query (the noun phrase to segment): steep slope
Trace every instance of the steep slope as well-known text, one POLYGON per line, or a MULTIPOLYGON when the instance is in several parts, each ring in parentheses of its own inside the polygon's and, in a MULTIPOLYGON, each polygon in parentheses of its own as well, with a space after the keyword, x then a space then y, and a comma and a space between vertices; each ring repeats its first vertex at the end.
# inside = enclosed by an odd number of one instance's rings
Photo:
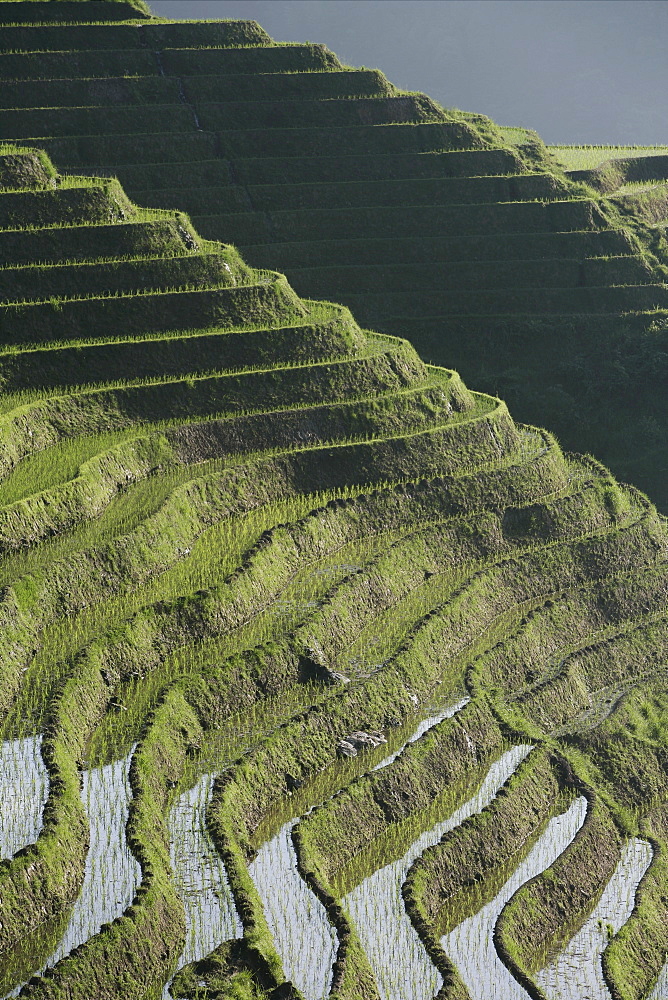
MULTIPOLYGON (((645 755, 654 768, 645 796, 623 780, 636 739, 606 720, 621 697, 662 696, 665 658, 668 535, 664 521, 640 494, 619 484, 593 460, 564 455, 548 433, 514 423, 503 402, 468 390, 454 372, 424 365, 407 341, 363 331, 345 307, 299 298, 281 274, 251 269, 231 246, 204 240, 180 211, 136 208, 116 180, 58 174, 45 152, 7 145, 0 149, 1 430, 0 537, 4 639, 0 653, 3 735, 19 776, 13 781, 37 819, 3 845, 0 873, 0 983, 38 998, 156 998, 181 963, 171 996, 315 997, 298 959, 316 944, 316 916, 326 936, 320 991, 349 1000, 386 996, 341 898, 383 864, 398 859, 421 832, 473 794, 484 770, 511 744, 536 744, 536 756, 508 784, 506 812, 525 820, 481 833, 471 859, 494 884, 506 859, 517 861, 569 796, 586 789, 590 817, 563 864, 581 867, 586 844, 588 879, 576 901, 562 895, 575 876, 545 884, 545 918, 534 927, 530 957, 512 909, 503 928, 508 963, 533 984, 535 956, 549 952, 588 912, 617 861, 632 807, 654 830, 668 784, 660 748, 645 755), (262 846, 305 874, 295 898, 262 879, 262 846), (212 865, 204 815, 225 868, 211 890, 179 872, 212 865), (280 913, 293 913, 296 937, 283 938, 280 913), (170 818, 199 801, 191 826, 170 818), (310 818, 295 828, 296 817, 319 805, 310 818)), ((652 901, 626 924, 621 966, 610 959, 609 982, 637 998, 659 972, 666 934, 652 901), (653 950, 633 945, 650 934, 653 950)), ((431 862, 418 841, 410 856, 425 869, 405 890, 425 960, 449 998, 469 996, 456 966, 434 946, 431 862)), ((496 816, 493 791, 474 808, 496 816)), ((666 862, 658 846, 651 878, 666 862)))
POLYGON ((237 244, 254 267, 280 267, 300 294, 337 300, 351 307, 360 321, 384 332, 408 337, 430 361, 454 366, 478 386, 507 398, 520 418, 547 424, 568 446, 592 451, 666 508, 666 289, 665 196, 605 197, 600 188, 572 182, 534 134, 497 128, 483 116, 444 110, 424 95, 401 93, 378 71, 348 69, 321 44, 276 44, 253 22, 167 22, 151 18, 140 5, 6 1, 0 5, 4 27, 0 63, 0 135, 44 147, 65 171, 115 175, 138 203, 188 211, 203 236, 237 244))

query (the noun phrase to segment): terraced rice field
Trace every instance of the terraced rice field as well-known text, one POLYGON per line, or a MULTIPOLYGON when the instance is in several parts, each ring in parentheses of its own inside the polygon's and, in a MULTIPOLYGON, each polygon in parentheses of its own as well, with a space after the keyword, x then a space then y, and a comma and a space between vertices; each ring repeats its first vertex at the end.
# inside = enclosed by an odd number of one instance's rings
POLYGON ((634 837, 626 844, 621 859, 590 916, 568 945, 539 975, 539 983, 548 996, 562 997, 570 988, 573 982, 577 983, 582 993, 598 1000, 607 1000, 611 995, 603 974, 601 959, 609 939, 625 925, 632 912, 639 884, 652 859, 651 845, 646 841, 634 837))
MULTIPOLYGON (((548 150, 535 132, 500 128, 483 115, 444 109, 428 96, 400 91, 379 71, 346 66, 321 43, 278 44, 255 22, 166 22, 122 1, 95 8, 86 0, 56 18, 49 8, 7 8, 0 42, 0 138, 45 149, 65 176, 75 201, 81 176, 117 177, 134 203, 189 213, 199 234, 212 241, 236 244, 252 267, 283 271, 300 296, 345 303, 360 324, 396 337, 408 337, 427 361, 456 368, 470 384, 507 401, 518 420, 548 426, 569 449, 592 453, 646 492, 668 513, 664 404, 668 296, 663 233, 668 215, 666 148, 548 150), (598 156, 614 158, 614 168, 599 168, 598 156)), ((162 287, 169 278, 175 288, 206 275, 212 262, 201 243, 201 257, 160 267, 162 286, 151 261, 117 263, 117 291, 131 291, 140 274, 162 287)), ((95 265, 42 275, 44 296, 58 296, 76 274, 89 293, 101 279, 95 265)), ((15 298, 32 295, 29 272, 8 274, 15 298)), ((71 262, 82 255, 73 233, 60 258, 71 262)))
POLYGON ((567 170, 571 171, 578 170, 593 169, 610 160, 652 157, 668 155, 668 145, 648 146, 562 146, 547 147, 567 170))
MULTIPOLYGON (((322 45, 275 45, 254 22, 168 23, 150 19, 143 5, 103 0, 5 0, 0 6, 5 81, 0 170, 0 618, 0 792, 0 995, 54 1000, 196 998, 214 1000, 482 1000, 488 996, 570 998, 591 982, 603 997, 660 1000, 668 948, 666 692, 668 537, 665 519, 639 490, 619 483, 595 458, 563 450, 550 432, 516 421, 500 398, 470 389, 455 371, 424 363, 408 339, 368 330, 345 305, 303 297, 269 259, 279 245, 303 263, 311 252, 292 239, 258 241, 258 219, 312 233, 321 198, 342 198, 320 154, 334 141, 360 182, 371 180, 382 204, 367 206, 369 186, 336 213, 322 252, 354 255, 361 247, 348 222, 367 226, 366 246, 388 239, 405 200, 376 169, 396 161, 445 172, 423 204, 426 219, 438 188, 444 219, 472 218, 479 249, 496 233, 537 249, 553 203, 585 227, 560 234, 637 249, 631 229, 610 227, 564 178, 529 170, 519 147, 502 146, 493 125, 472 116, 450 116, 418 95, 408 101, 375 72, 346 70, 322 45), (172 181, 187 161, 197 177, 235 189, 244 210, 219 213, 204 239, 172 181), (64 154, 97 157, 101 151, 144 160, 118 163, 166 205, 138 207, 101 159, 89 175, 64 154), (222 67, 237 80, 238 105, 194 104, 191 92, 215 93, 222 67), (266 197, 238 173, 244 162, 255 178, 291 175, 266 197), (151 147, 151 161, 140 140, 149 126, 172 129, 151 147), (283 157, 270 156, 269 130, 282 133, 283 157), (516 203, 538 242, 505 210, 516 203), (286 120, 267 108, 278 87, 286 120), (211 129, 231 144, 213 155, 211 129), (374 129, 387 152, 365 150, 374 129), (295 208, 290 186, 314 209, 295 208)), ((395 301, 361 264, 347 273, 353 302, 395 301)), ((395 271, 386 271, 396 294, 429 299, 429 275, 406 263, 403 293, 395 271)), ((469 293, 498 309, 483 287, 469 293)), ((425 233, 424 253, 442 237, 425 233)))

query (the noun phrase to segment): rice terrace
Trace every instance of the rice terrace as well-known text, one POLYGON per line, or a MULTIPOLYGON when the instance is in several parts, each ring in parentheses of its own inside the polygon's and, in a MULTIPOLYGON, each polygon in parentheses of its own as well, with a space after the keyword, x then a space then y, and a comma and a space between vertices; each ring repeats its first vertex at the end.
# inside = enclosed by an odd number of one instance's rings
POLYGON ((546 146, 537 133, 401 90, 376 69, 352 69, 321 43, 277 43, 255 20, 177 21, 155 16, 143 0, 0 0, 0 936, 0 996, 62 1000, 668 1000, 668 250, 668 147, 546 146))

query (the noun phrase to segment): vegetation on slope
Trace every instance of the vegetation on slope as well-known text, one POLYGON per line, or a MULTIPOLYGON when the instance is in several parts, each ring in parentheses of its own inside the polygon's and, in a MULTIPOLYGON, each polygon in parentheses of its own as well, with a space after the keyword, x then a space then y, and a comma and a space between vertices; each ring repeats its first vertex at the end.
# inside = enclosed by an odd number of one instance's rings
POLYGON ((663 401, 666 370, 666 158, 662 148, 547 149, 534 131, 497 127, 482 115, 444 109, 424 95, 399 91, 377 70, 347 68, 321 44, 276 44, 254 21, 173 22, 151 17, 143 4, 9 0, 0 15, 6 19, 0 56, 0 135, 47 149, 65 173, 116 176, 139 204, 188 211, 204 237, 236 243, 253 266, 281 269, 301 295, 344 302, 364 325, 411 340, 427 360, 457 367, 475 386, 506 399, 521 420, 547 425, 570 448, 595 453, 623 478, 637 483, 666 511, 666 413, 663 401))
POLYGON ((178 967, 188 928, 165 821, 179 794, 206 773, 215 776, 207 817, 242 930, 177 973, 171 996, 299 998, 251 871, 254 854, 290 820, 295 863, 336 932, 336 954, 326 990, 338 1000, 378 1000, 380 988, 343 897, 382 866, 401 858, 423 831, 471 796, 489 765, 512 743, 536 746, 492 801, 417 858, 402 889, 407 911, 443 981, 439 998, 467 1000, 467 989, 438 937, 487 899, 573 794, 585 794, 588 817, 566 853, 508 902, 495 934, 503 958, 534 996, 537 956, 549 956, 589 914, 617 861, 622 838, 640 830, 655 849, 630 919, 603 957, 612 995, 640 1000, 659 973, 667 944, 662 896, 668 768, 663 736, 668 536, 665 521, 641 493, 620 484, 593 459, 563 453, 552 435, 513 421, 504 402, 468 389, 456 373, 424 364, 408 341, 364 330, 345 306, 301 298, 282 274, 249 266, 233 246, 202 237, 181 208, 204 188, 231 200, 206 232, 251 245, 249 259, 290 258, 322 294, 340 295, 308 257, 316 246, 364 315, 403 332, 400 308, 417 317, 417 300, 453 319, 470 298, 514 324, 518 304, 532 302, 549 329, 565 291, 599 318, 665 294, 650 230, 553 170, 536 140, 512 146, 487 120, 441 109, 420 95, 399 95, 378 72, 346 70, 322 46, 277 46, 253 22, 173 23, 152 19, 142 4, 86 0, 74 25, 71 0, 0 3, 5 64, 21 85, 6 91, 24 106, 0 113, 8 140, 48 125, 55 137, 0 146, 0 378, 0 613, 5 631, 0 657, 3 738, 39 735, 50 784, 38 839, 0 863, 0 979, 35 998, 157 998, 178 967), (142 871, 132 902, 49 970, 41 970, 84 879, 87 839, 79 775, 129 754, 132 795, 126 841, 142 871), (502 246, 513 247, 537 283, 531 295, 508 271, 493 285, 502 246), (124 190, 126 166, 130 190, 158 191, 164 207, 138 208, 124 190), (389 761, 436 706, 451 712, 389 761), (222 74, 237 81, 239 100, 222 108, 215 100, 222 74), (432 290, 438 261, 452 267, 455 289, 432 290), (101 151, 99 173, 118 172, 122 181, 78 171, 101 151), (74 172, 59 175, 44 148, 57 150, 74 172), (577 284, 535 293, 552 274, 577 284), (394 232, 403 217, 430 232, 394 232), (405 246, 407 258, 391 265, 384 253, 405 246), (145 146, 147 124, 167 129, 145 146))

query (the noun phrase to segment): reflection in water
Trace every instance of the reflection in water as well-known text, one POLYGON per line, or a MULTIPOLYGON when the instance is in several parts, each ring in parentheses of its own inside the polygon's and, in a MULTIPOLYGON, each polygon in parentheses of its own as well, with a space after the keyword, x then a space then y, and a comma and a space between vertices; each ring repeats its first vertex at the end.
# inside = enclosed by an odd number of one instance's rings
POLYGON ((536 981, 550 1000, 569 1000, 577 986, 578 995, 589 1000, 611 1000, 611 995, 602 974, 601 957, 612 934, 617 933, 630 917, 634 904, 637 887, 651 861, 652 853, 649 843, 634 837, 625 846, 621 859, 602 894, 597 905, 578 933, 573 937, 566 948, 545 968, 537 975, 536 981))
POLYGON ((585 819, 587 804, 585 797, 581 796, 575 800, 567 811, 551 820, 530 852, 493 900, 483 907, 473 916, 463 921, 441 940, 442 946, 457 968, 473 1000, 527 1000, 528 994, 517 982, 499 958, 493 943, 493 931, 501 910, 515 892, 527 881, 548 868, 572 841, 585 819))
MULTIPOLYGON (((358 886, 344 898, 344 903, 353 921, 375 975, 382 1000, 431 1000, 442 984, 442 978, 432 963, 404 908, 401 887, 414 860, 429 847, 437 843, 445 833, 488 805, 530 750, 530 746, 523 745, 511 748, 492 764, 477 793, 447 818, 419 837, 400 860, 377 871, 358 886)), ((496 997, 496 992, 487 992, 485 1000, 496 997)))
POLYGON ((47 798, 49 784, 48 775, 40 754, 42 735, 3 742, 0 751, 0 858, 11 858, 18 850, 35 842, 41 829, 43 808, 47 798))
MULTIPOLYGON (((176 888, 184 904, 186 924, 186 940, 184 950, 176 966, 177 970, 206 956, 224 941, 240 937, 242 933, 242 926, 237 913, 223 863, 215 848, 206 828, 206 810, 214 779, 214 774, 205 774, 195 786, 180 796, 170 812, 169 820, 170 842, 170 857, 176 888)), ((163 997, 170 997, 169 984, 164 988, 163 997)))
MULTIPOLYGON (((82 798, 90 823, 90 846, 86 861, 84 880, 80 893, 72 909, 69 921, 59 944, 39 970, 37 974, 54 965, 79 945, 98 932, 103 924, 122 914, 132 901, 141 878, 140 867, 128 848, 125 833, 131 795, 128 777, 131 754, 126 759, 83 773, 82 798)), ((7 996, 16 996, 19 986, 7 996)))
POLYGON ((287 977, 299 988, 308 1000, 320 1000, 327 995, 337 948, 336 932, 330 923, 325 909, 298 873, 296 866, 296 857, 291 837, 291 831, 297 820, 292 820, 283 825, 272 839, 263 845, 249 870, 262 900, 266 918, 287 977))
POLYGON ((103 924, 121 915, 131 903, 141 879, 141 868, 128 847, 125 834, 131 796, 128 775, 131 757, 131 753, 127 758, 99 768, 84 772, 82 796, 90 824, 90 848, 87 856, 84 880, 80 894, 74 905, 68 926, 59 945, 45 965, 52 966, 76 947, 98 932, 103 924))
MULTIPOLYGON (((283 825, 272 839, 263 845, 249 869, 263 902, 265 914, 287 977, 296 985, 308 1000, 320 1000, 328 995, 332 977, 332 969, 338 945, 336 933, 329 920, 325 909, 298 873, 296 855, 290 834, 298 820, 294 819, 283 825)), ((377 770, 392 763, 409 742, 413 742, 438 723, 453 715, 467 703, 468 699, 463 700, 435 713, 421 722, 406 742, 373 769, 377 770)))

